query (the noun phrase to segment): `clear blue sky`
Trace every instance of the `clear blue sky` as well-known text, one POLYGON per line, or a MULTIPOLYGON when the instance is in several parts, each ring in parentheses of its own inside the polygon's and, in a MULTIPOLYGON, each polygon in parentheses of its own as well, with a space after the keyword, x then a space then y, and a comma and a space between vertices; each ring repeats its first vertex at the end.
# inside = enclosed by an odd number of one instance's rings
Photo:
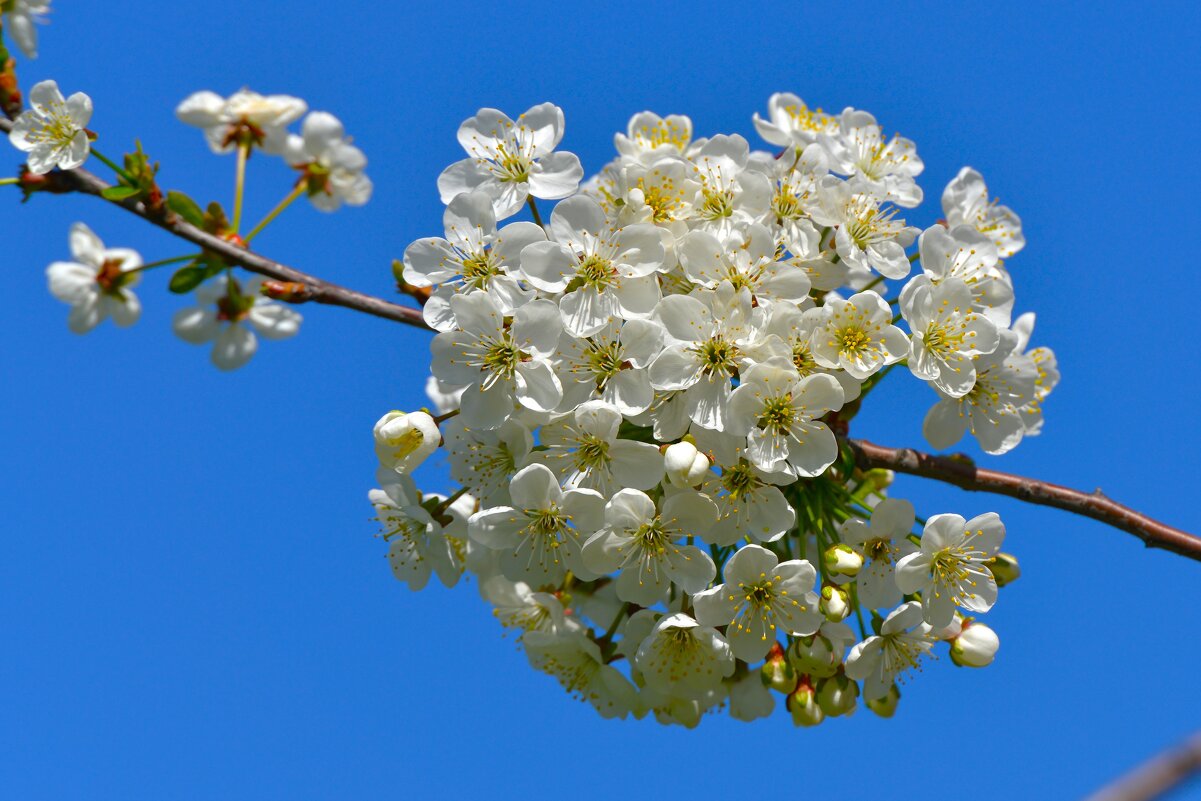
MULTIPOLYGON (((184 302, 165 293, 157 275, 143 284, 144 318, 135 329, 73 337, 44 285, 43 266, 66 255, 67 226, 84 219, 110 244, 137 247, 148 260, 186 253, 175 241, 92 199, 39 197, 23 208, 3 189, 5 302, 0 461, 4 556, 0 563, 0 799, 284 799, 592 797, 785 792, 811 797, 1075 799, 1199 726, 1201 568, 1095 522, 906 478, 895 489, 927 513, 1000 511, 1026 573, 989 616, 1003 643, 993 668, 961 671, 942 658, 906 686, 900 714, 885 722, 865 711, 814 730, 795 730, 784 715, 748 726, 716 717, 694 732, 643 722, 604 722, 529 667, 470 587, 413 594, 391 577, 365 501, 374 467, 369 427, 384 409, 421 406, 429 335, 337 309, 309 308, 298 339, 264 344, 251 367, 227 376, 169 333, 170 314, 184 302)), ((300 205, 259 241, 274 257, 366 291, 389 292, 389 263, 415 237, 441 233, 436 174, 461 154, 453 136, 458 122, 485 104, 516 113, 547 99, 566 109, 566 142, 592 172, 610 156, 612 135, 637 110, 690 114, 700 135, 737 131, 755 140, 750 118, 774 91, 791 90, 823 108, 862 107, 919 144, 928 203, 912 218, 932 222, 941 188, 964 163, 983 171, 991 189, 1022 215, 1030 245, 1012 263, 1020 309, 1039 312, 1036 341, 1056 349, 1065 379, 1046 406, 1046 432, 990 465, 1107 493, 1186 528, 1200 531, 1196 353, 1187 333, 1195 327, 1199 102, 1195 4, 724 4, 393 3, 307 0, 89 3, 61 1, 42 37, 41 59, 19 65, 26 84, 48 76, 93 95, 103 150, 114 155, 137 135, 163 165, 162 184, 229 202, 234 160, 210 156, 198 132, 175 123, 174 104, 198 88, 292 93, 339 115, 368 155, 377 189, 371 205, 326 216, 300 205)), ((897 373, 856 422, 858 433, 883 443, 917 445, 930 391, 897 373)), ((253 219, 285 192, 286 170, 254 159, 247 215, 253 219)))

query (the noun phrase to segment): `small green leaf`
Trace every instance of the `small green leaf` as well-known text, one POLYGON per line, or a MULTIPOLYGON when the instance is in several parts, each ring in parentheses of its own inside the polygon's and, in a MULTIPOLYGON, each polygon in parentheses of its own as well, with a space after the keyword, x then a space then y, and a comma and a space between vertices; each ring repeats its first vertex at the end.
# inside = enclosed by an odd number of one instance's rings
POLYGON ((206 266, 190 264, 176 271, 170 280, 168 287, 171 292, 178 294, 184 294, 190 292, 202 283, 208 276, 209 272, 206 266))
POLYGON ((137 187, 125 185, 115 185, 107 188, 101 192, 103 198, 113 201, 120 201, 140 194, 141 190, 137 187))
POLYGON ((197 203, 184 193, 169 190, 167 198, 167 205, 169 209, 193 226, 201 227, 204 223, 204 215, 197 203))

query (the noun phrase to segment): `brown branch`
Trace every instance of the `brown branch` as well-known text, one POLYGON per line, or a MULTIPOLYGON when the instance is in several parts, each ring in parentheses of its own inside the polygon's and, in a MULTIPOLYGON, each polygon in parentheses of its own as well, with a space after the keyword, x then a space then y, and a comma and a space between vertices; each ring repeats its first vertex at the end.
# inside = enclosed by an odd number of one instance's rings
POLYGON ((1201 538, 1153 519, 1108 498, 1099 490, 1087 493, 1035 479, 979 468, 966 456, 937 456, 910 449, 894 449, 859 440, 846 440, 854 452, 857 464, 863 468, 886 468, 899 472, 942 481, 970 491, 981 491, 1004 495, 1035 504, 1053 507, 1095 519, 1132 534, 1141 539, 1147 547, 1163 549, 1201 562, 1201 538))
POLYGON ((1152 758, 1116 781, 1088 797, 1085 801, 1151 801, 1166 794, 1201 772, 1201 733, 1197 733, 1171 749, 1152 758))
MULTIPOLYGON (((193 226, 166 209, 159 213, 152 212, 144 203, 130 199, 125 201, 105 201, 138 216, 176 236, 218 255, 228 263, 240 266, 247 270, 281 282, 304 285, 303 292, 293 289, 290 297, 279 297, 292 302, 311 301, 322 304, 349 308, 379 317, 428 329, 420 309, 404 306, 331 283, 282 264, 193 226)), ((53 180, 62 182, 61 189, 99 197, 110 185, 89 171, 80 168, 52 173, 53 180)), ((7 133, 11 128, 11 122, 0 118, 0 131, 7 133)))
MULTIPOLYGON (((892 449, 860 440, 847 440, 861 468, 884 468, 943 481, 968 490, 990 492, 1087 516, 1136 535, 1149 547, 1161 548, 1201 562, 1201 538, 1157 521, 1105 497, 1099 490, 1090 494, 1034 479, 978 468, 966 457, 935 456, 908 449, 892 449)), ((131 199, 114 204, 179 237, 217 254, 227 261, 280 282, 268 289, 272 296, 290 302, 310 301, 347 308, 427 329, 421 311, 335 285, 294 269, 194 227, 165 209, 158 213, 131 199)), ((47 178, 63 183, 50 191, 73 191, 98 196, 110 185, 83 168, 51 173, 47 178)), ((0 132, 12 128, 8 120, 0 119, 0 132)))

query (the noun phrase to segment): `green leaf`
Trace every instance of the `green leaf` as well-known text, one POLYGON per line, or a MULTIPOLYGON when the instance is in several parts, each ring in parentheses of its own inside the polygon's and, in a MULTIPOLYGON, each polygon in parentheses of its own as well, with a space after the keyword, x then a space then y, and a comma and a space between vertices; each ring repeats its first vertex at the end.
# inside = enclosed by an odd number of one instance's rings
POLYGON ((170 280, 168 287, 171 292, 178 294, 185 294, 196 288, 208 277, 209 273, 207 266, 195 264, 190 264, 176 271, 170 280))
POLYGON ((140 194, 141 190, 137 187, 126 185, 115 185, 107 188, 101 192, 102 197, 111 201, 120 201, 140 194))
POLYGON ((167 197, 167 205, 169 209, 190 224, 201 228, 204 224, 204 215, 197 203, 184 193, 169 190, 167 197))

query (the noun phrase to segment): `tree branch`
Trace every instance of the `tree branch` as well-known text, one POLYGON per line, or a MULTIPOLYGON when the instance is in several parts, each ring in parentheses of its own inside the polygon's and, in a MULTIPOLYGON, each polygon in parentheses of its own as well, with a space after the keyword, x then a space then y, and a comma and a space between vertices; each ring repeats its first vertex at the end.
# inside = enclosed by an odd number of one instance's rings
MULTIPOLYGON (((217 254, 228 263, 237 265, 249 271, 278 281, 303 285, 302 289, 290 288, 288 300, 292 302, 312 301, 321 304, 345 307, 383 318, 428 329, 419 309, 404 306, 331 283, 287 266, 195 227, 165 208, 161 214, 151 212, 144 203, 130 199, 125 201, 105 201, 138 216, 176 236, 217 254)), ((110 185, 89 171, 79 168, 53 173, 54 179, 63 182, 64 189, 98 197, 110 185)), ((0 130, 6 133, 11 130, 11 121, 0 118, 0 130)))
POLYGON ((1004 495, 1035 504, 1053 507, 1095 519, 1132 534, 1141 539, 1147 547, 1163 549, 1201 562, 1201 538, 1153 519, 1108 498, 1098 489, 1090 494, 1051 483, 1011 474, 979 468, 966 456, 937 456, 906 448, 894 449, 859 440, 848 439, 847 443, 853 449, 858 465, 863 468, 886 468, 899 472, 942 481, 970 491, 981 491, 1004 495))
POLYGON ((1116 781, 1088 797, 1085 801, 1149 801, 1162 797, 1201 771, 1201 733, 1197 733, 1178 745, 1144 763, 1116 781))
MULTIPOLYGON (((892 449, 861 440, 846 440, 862 468, 883 468, 942 481, 968 490, 989 492, 1013 497, 1031 503, 1054 507, 1092 518, 1138 536, 1148 547, 1161 548, 1201 562, 1201 538, 1157 521, 1105 497, 1099 490, 1087 493, 1025 477, 978 468, 964 456, 936 456, 909 449, 892 449)), ((157 214, 133 199, 120 202, 108 201, 185 240, 218 254, 226 261, 275 280, 300 286, 280 287, 278 297, 291 302, 310 301, 352 309, 395 321, 428 329, 421 311, 333 284, 294 269, 192 226, 166 209, 157 214)), ((99 197, 110 185, 85 169, 51 172, 64 191, 75 191, 99 197)), ((11 122, 0 117, 0 132, 11 130, 11 122)))

